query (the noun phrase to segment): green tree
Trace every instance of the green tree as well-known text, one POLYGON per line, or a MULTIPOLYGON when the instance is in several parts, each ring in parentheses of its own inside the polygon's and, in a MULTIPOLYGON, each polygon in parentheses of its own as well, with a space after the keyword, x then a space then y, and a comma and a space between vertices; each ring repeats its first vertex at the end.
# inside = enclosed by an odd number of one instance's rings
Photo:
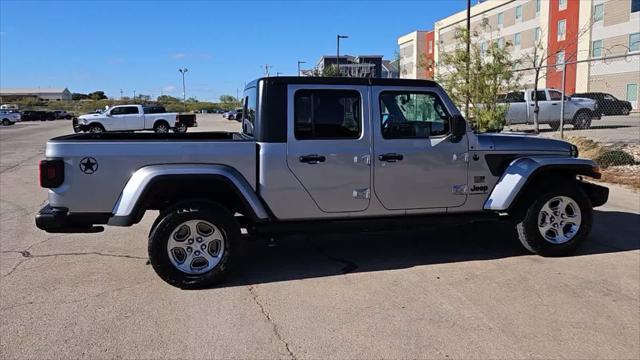
POLYGON ((86 94, 78 93, 72 93, 72 100, 80 100, 87 99, 90 97, 86 94))
POLYGON ((225 103, 237 103, 238 101, 234 96, 228 95, 221 95, 219 98, 220 102, 225 103))
POLYGON ((158 96, 156 100, 159 102, 164 103, 171 103, 178 102, 182 101, 179 98, 170 96, 168 95, 160 95, 162 96, 158 96))
MULTIPOLYGON (((463 108, 466 101, 467 92, 469 94, 470 114, 465 114, 473 123, 477 131, 499 131, 504 127, 506 120, 507 105, 499 103, 499 95, 515 89, 518 85, 519 78, 513 71, 519 61, 511 59, 509 51, 510 43, 501 43, 492 39, 485 41, 480 39, 477 32, 472 32, 470 40, 470 53, 466 52, 466 43, 467 33, 466 29, 458 28, 455 35, 456 46, 453 50, 443 53, 438 80, 447 91, 451 98, 459 107, 463 108), (469 70, 467 73, 467 60, 469 60, 469 70)), ((485 22, 482 26, 488 26, 485 22)))
POLYGON ((105 91, 95 91, 89 94, 88 93, 88 97, 93 100, 102 100, 107 99, 107 97, 104 92, 105 91))

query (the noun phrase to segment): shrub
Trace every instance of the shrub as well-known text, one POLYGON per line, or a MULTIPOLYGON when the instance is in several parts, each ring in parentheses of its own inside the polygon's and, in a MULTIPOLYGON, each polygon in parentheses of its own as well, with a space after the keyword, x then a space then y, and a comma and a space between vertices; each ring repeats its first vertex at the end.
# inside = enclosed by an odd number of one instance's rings
POLYGON ((609 150, 611 149, 603 149, 600 153, 594 160, 598 165, 604 168, 612 166, 635 165, 635 160, 633 156, 621 150, 617 149, 609 150))

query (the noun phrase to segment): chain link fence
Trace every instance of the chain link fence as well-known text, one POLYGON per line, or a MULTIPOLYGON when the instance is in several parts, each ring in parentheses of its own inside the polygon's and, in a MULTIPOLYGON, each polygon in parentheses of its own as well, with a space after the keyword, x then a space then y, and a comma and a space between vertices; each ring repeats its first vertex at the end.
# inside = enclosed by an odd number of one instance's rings
MULTIPOLYGON (((577 145, 580 150, 580 156, 595 160, 603 170, 604 180, 632 185, 640 189, 640 88, 640 54, 636 53, 607 57, 595 58, 542 67, 539 72, 541 80, 537 90, 530 86, 522 91, 515 91, 502 95, 500 101, 508 105, 505 132, 522 132, 545 137, 564 139, 577 145), (553 83, 564 84, 557 88, 545 88, 544 84, 546 79, 553 79, 553 83)), ((523 76, 531 78, 536 69, 517 69, 523 76)))

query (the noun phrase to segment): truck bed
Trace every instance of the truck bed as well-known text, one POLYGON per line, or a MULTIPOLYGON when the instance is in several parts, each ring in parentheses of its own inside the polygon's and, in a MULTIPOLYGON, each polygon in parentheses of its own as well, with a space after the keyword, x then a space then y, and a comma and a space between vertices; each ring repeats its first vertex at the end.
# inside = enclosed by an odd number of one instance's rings
POLYGON ((198 132, 176 133, 166 133, 162 134, 151 132, 104 132, 102 133, 81 133, 66 135, 50 139, 49 142, 88 141, 201 141, 214 140, 216 141, 223 140, 244 141, 250 139, 241 133, 231 132, 198 132))
POLYGON ((255 190, 256 184, 256 143, 251 139, 237 133, 227 132, 206 132, 161 134, 149 133, 115 133, 91 133, 68 135, 49 140, 46 147, 46 158, 51 159, 62 159, 64 163, 64 181, 62 185, 50 190, 49 200, 52 207, 66 207, 71 212, 108 213, 112 211, 124 187, 132 175, 142 167, 161 164, 220 164, 235 168, 255 190), (93 172, 87 172, 80 164, 88 159, 97 163, 93 172))

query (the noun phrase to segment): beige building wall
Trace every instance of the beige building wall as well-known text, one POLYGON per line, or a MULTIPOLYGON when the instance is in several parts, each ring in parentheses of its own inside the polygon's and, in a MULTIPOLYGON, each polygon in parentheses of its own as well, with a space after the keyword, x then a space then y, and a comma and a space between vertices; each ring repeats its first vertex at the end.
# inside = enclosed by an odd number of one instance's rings
POLYGON ((426 47, 425 38, 428 31, 415 31, 398 38, 397 42, 399 47, 400 63, 400 78, 415 79, 422 79, 426 78, 425 71, 421 66, 421 54, 426 54, 426 47))
MULTIPOLYGON (((628 88, 640 88, 640 51, 631 52, 629 48, 631 34, 640 33, 640 10, 631 14, 631 0, 593 0, 587 2, 592 15, 596 6, 603 6, 604 11, 603 19, 592 23, 588 44, 584 46, 581 41, 582 48, 588 47, 587 55, 593 56, 594 42, 601 42, 602 46, 601 56, 614 56, 630 54, 628 57, 603 61, 594 61, 583 65, 584 71, 578 74, 578 82, 587 91, 597 91, 608 92, 621 99, 626 99, 631 95, 627 93, 628 88)), ((639 108, 638 99, 631 102, 635 110, 639 108)), ((640 96, 636 91, 635 98, 640 96)))
MULTIPOLYGON (((536 28, 540 27, 542 35, 539 44, 542 48, 546 48, 547 38, 547 29, 549 9, 549 0, 540 0, 540 11, 536 13, 536 0, 493 0, 480 3, 471 8, 471 30, 480 33, 479 37, 483 42, 500 41, 515 43, 516 34, 520 35, 520 45, 511 47, 513 59, 529 59, 536 44, 535 39, 536 28), (521 19, 516 19, 516 9, 519 5, 522 9, 522 15, 521 19), (503 23, 499 26, 498 19, 501 13, 503 18, 503 23), (483 22, 489 25, 483 28, 483 22)), ((434 29, 437 47, 436 48, 435 61, 438 65, 442 58, 442 54, 450 51, 463 44, 457 44, 454 38, 456 29, 460 27, 466 27, 466 10, 436 22, 434 29)), ((533 71, 522 71, 521 76, 521 82, 523 86, 528 86, 534 83, 533 71)), ((521 68, 531 67, 533 63, 529 60, 522 60, 521 68)), ((442 66, 436 66, 436 72, 444 73, 448 70, 442 66)), ((544 76, 539 81, 539 87, 544 87, 546 82, 544 76)))

